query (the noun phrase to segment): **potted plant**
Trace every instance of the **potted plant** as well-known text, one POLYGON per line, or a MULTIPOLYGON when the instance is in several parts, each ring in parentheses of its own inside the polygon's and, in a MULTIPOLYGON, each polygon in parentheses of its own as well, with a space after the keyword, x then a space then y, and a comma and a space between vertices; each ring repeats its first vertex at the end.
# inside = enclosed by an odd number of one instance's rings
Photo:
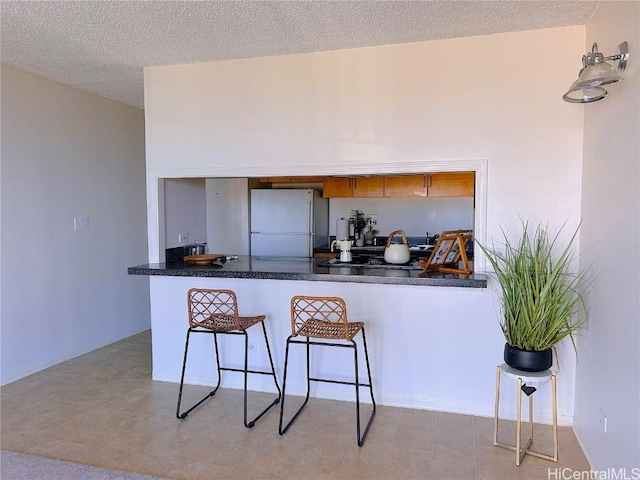
POLYGON ((360 237, 366 227, 368 222, 365 216, 364 212, 357 210, 351 210, 349 222, 353 225, 356 239, 360 237))
POLYGON ((544 371, 552 366, 552 352, 557 344, 568 336, 576 349, 574 334, 585 325, 587 318, 584 297, 590 285, 586 278, 589 268, 581 273, 574 273, 572 269, 575 258, 574 245, 579 226, 573 234, 565 248, 558 248, 558 233, 551 239, 546 226, 539 225, 532 234, 527 223, 522 219, 522 231, 517 241, 512 243, 503 229, 502 233, 504 238, 503 248, 488 248, 478 243, 494 270, 494 276, 500 287, 501 320, 500 325, 506 340, 503 358, 507 364, 520 370, 531 371, 544 371))

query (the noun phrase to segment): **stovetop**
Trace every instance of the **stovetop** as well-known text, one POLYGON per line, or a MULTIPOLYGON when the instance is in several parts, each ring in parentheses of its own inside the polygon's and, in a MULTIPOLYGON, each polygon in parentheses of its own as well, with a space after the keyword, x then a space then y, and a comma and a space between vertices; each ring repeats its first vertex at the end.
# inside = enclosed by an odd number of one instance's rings
POLYGON ((331 267, 368 268, 413 270, 422 270, 416 259, 411 258, 410 261, 404 264, 391 264, 384 261, 384 257, 382 256, 353 255, 352 262, 342 262, 337 258, 328 259, 323 261, 318 264, 320 266, 331 267))

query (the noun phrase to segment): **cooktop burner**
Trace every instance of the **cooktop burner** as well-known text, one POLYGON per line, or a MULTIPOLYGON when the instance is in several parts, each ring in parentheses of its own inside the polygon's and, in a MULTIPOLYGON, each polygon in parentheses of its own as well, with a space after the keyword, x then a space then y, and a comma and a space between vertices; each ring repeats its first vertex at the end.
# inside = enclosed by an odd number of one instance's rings
POLYGON ((354 255, 351 262, 342 262, 337 258, 328 259, 321 262, 317 265, 328 267, 335 267, 366 268, 402 269, 406 270, 422 270, 415 259, 412 259, 408 262, 404 264, 392 264, 385 262, 383 256, 362 256, 354 255))

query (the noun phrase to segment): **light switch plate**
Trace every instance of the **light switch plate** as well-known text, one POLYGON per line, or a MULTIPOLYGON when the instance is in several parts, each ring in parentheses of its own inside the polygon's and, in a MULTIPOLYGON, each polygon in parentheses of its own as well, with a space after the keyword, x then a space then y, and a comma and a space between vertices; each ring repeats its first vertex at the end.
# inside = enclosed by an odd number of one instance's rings
POLYGON ((74 230, 77 231, 84 230, 88 230, 89 226, 89 218, 87 217, 74 217, 74 230))

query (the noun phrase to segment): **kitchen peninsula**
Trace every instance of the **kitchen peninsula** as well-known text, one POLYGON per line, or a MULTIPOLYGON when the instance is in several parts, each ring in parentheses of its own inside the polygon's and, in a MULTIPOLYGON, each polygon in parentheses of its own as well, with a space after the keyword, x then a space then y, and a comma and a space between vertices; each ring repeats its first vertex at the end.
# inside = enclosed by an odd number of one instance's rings
MULTIPOLYGON (((459 337, 459 329, 466 324, 470 333, 467 339, 457 343, 458 348, 477 337, 487 327, 472 316, 473 306, 487 300, 487 278, 481 274, 464 275, 428 273, 410 266, 381 268, 323 266, 326 258, 259 257, 239 256, 237 260, 207 265, 193 265, 183 262, 153 263, 131 267, 127 271, 132 275, 148 275, 153 283, 151 296, 153 379, 178 383, 187 325, 186 295, 190 288, 230 289, 236 292, 240 314, 264 314, 277 372, 281 379, 286 338, 291 334, 290 299, 295 295, 341 296, 346 301, 350 321, 366 321, 375 395, 380 404, 462 411, 468 410, 456 401, 456 390, 442 391, 441 368, 449 362, 449 345, 459 337), (467 306, 456 299, 466 297, 467 306)), ((215 385, 215 361, 210 338, 194 337, 185 382, 194 385, 215 385)), ((354 373, 343 366, 348 364, 350 352, 339 351, 328 356, 312 350, 312 361, 325 374, 346 380, 354 373)), ((312 389, 311 397, 353 400, 353 390, 343 385, 320 384, 312 389)), ((223 362, 234 364, 241 355, 242 345, 234 338, 219 338, 223 362)), ((291 369, 287 381, 292 395, 303 395, 306 387, 304 371, 291 369)), ((269 362, 260 345, 249 353, 249 361, 256 369, 269 362)), ((242 375, 224 374, 221 386, 228 388, 241 388, 242 375)), ((249 390, 271 391, 272 385, 260 378, 252 378, 249 384, 249 390)), ((255 335, 248 341, 258 343, 262 340, 255 335)))
POLYGON ((430 286, 486 288, 487 284, 486 276, 479 274, 463 275, 432 272, 427 273, 418 268, 399 268, 388 265, 378 268, 343 265, 339 267, 327 267, 325 259, 286 257, 272 257, 240 256, 237 261, 215 262, 210 265, 194 265, 182 262, 148 264, 128 268, 128 274, 189 277, 251 279, 255 280, 266 279, 278 280, 363 283, 372 284, 430 286))

